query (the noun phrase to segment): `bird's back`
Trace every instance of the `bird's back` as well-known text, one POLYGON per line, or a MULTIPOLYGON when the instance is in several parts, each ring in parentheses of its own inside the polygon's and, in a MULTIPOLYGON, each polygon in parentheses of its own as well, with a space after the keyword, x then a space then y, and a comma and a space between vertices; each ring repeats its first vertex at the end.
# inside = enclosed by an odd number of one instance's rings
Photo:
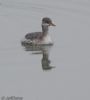
POLYGON ((31 32, 33 33, 29 33, 25 35, 25 38, 28 39, 32 40, 37 39, 43 38, 42 37, 42 32, 31 32))

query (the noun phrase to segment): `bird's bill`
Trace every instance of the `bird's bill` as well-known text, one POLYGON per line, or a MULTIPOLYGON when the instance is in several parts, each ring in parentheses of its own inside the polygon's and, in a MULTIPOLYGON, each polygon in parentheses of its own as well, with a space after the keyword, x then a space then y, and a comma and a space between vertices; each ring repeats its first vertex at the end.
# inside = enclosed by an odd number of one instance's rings
POLYGON ((50 23, 50 26, 57 26, 53 23, 50 23))

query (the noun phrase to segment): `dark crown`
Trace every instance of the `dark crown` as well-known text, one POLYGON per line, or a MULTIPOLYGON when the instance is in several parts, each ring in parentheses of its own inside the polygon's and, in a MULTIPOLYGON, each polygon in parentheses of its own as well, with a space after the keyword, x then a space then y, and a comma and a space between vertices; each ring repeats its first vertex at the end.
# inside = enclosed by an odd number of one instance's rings
POLYGON ((52 20, 50 18, 46 17, 45 16, 42 20, 42 22, 50 24, 51 22, 52 24, 52 20))

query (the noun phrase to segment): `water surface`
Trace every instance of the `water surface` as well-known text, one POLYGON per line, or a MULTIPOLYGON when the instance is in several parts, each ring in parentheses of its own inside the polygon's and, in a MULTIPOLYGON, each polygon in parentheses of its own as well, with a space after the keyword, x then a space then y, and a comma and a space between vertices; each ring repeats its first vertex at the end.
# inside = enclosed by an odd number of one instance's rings
POLYGON ((1 0, 0 3, 0 97, 3 96, 20 96, 24 98, 24 100, 89 100, 90 98, 90 81, 89 77, 90 73, 89 74, 90 66, 90 38, 89 40, 90 34, 90 2, 85 0, 72 0, 74 1, 68 0, 15 0, 1 0), (48 59, 51 61, 50 66, 56 67, 51 70, 44 71, 42 67, 42 63, 41 63, 43 56, 42 54, 34 54, 29 50, 30 51, 25 51, 25 50, 21 45, 21 40, 27 32, 41 31, 41 19, 46 16, 51 17, 54 22, 57 26, 54 28, 50 28, 50 35, 51 35, 54 42, 54 46, 50 50, 48 59))

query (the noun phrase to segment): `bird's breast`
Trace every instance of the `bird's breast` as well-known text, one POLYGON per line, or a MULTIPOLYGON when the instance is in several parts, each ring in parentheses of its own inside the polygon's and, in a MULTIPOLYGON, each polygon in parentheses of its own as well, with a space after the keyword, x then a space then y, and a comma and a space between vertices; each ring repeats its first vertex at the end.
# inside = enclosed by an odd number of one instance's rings
POLYGON ((51 37, 47 34, 47 35, 43 37, 42 42, 43 44, 47 44, 52 43, 51 37))

